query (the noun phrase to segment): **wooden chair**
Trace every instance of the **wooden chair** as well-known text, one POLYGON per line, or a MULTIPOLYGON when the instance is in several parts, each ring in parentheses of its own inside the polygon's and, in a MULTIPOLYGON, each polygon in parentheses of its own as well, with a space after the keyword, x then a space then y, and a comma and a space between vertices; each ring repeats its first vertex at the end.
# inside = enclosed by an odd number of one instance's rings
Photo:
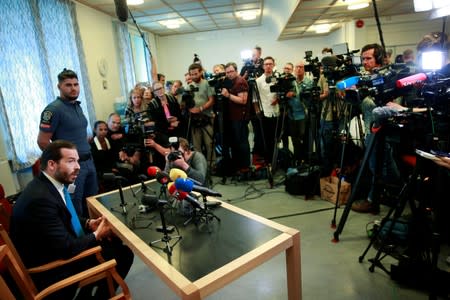
MULTIPOLYGON (((61 289, 77 283, 79 288, 103 279, 107 280, 109 291, 112 299, 132 299, 127 285, 117 272, 115 268, 117 262, 113 259, 106 262, 101 255, 101 247, 99 246, 86 250, 72 258, 65 260, 57 260, 44 265, 28 269, 25 267, 6 231, 4 227, 0 223, 0 238, 6 243, 0 247, 0 262, 4 263, 23 295, 25 299, 41 299, 61 289), (38 291, 30 275, 50 270, 67 264, 91 255, 95 255, 99 261, 98 265, 77 274, 71 276, 53 284, 41 291, 38 291), (122 292, 116 295, 113 283, 114 280, 121 288, 122 292)), ((16 299, 1 276, 0 275, 0 299, 5 300, 16 299)))

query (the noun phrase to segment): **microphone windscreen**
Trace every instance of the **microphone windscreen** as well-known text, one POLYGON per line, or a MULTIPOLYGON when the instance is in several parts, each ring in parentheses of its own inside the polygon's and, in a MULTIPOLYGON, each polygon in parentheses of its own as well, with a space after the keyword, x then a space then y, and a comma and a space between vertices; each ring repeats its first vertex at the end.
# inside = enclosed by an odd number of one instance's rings
POLYGON ((337 64, 337 58, 334 56, 326 56, 322 58, 321 63, 323 66, 328 67, 335 67, 337 64))
POLYGON ((159 183, 164 184, 165 184, 169 183, 170 179, 168 175, 166 173, 162 172, 157 172, 155 177, 159 183))
POLYGON ((174 181, 178 178, 187 178, 187 174, 182 170, 177 168, 172 168, 169 173, 169 176, 172 181, 174 181))
POLYGON ((191 181, 187 179, 179 178, 175 180, 175 186, 179 191, 190 192, 192 191, 194 185, 192 181, 191 181))
POLYGON ((418 83, 423 82, 427 79, 427 75, 424 73, 419 73, 417 74, 416 74, 397 80, 396 84, 397 88, 401 88, 418 83))
POLYGON ((170 182, 168 185, 168 191, 170 195, 173 195, 177 190, 175 186, 174 182, 170 182))
POLYGON ((127 5, 126 0, 114 0, 115 4, 116 14, 118 18, 121 22, 126 22, 128 18, 128 9, 127 5))
POLYGON ((180 201, 185 199, 189 194, 188 192, 180 191, 178 191, 178 195, 177 199, 180 200, 180 201))
POLYGON ((147 174, 152 177, 156 177, 156 174, 160 172, 162 170, 159 167, 155 166, 149 166, 147 170, 147 174))
POLYGON ((356 85, 359 81, 360 76, 354 76, 347 78, 337 83, 336 86, 337 89, 343 90, 352 86, 356 85))

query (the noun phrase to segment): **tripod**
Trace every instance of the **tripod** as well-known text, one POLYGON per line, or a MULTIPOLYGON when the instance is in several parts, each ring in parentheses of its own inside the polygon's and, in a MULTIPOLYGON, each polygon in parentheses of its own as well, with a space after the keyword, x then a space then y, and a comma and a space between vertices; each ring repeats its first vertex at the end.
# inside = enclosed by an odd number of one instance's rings
MULTIPOLYGON (((255 113, 258 120, 261 141, 263 148, 264 153, 267 153, 267 145, 264 133, 263 122, 262 117, 263 119, 263 109, 262 105, 259 90, 255 78, 249 78, 248 81, 250 91, 252 95, 252 102, 255 113)), ((270 162, 266 160, 267 167, 267 171, 268 181, 271 189, 273 186, 273 180, 272 167, 270 162)), ((255 143, 256 141, 256 137, 257 131, 256 129, 254 133, 255 137, 255 143)), ((254 147, 255 149, 255 144, 254 147)))
POLYGON ((160 249, 167 253, 167 254, 171 256, 173 247, 183 238, 179 234, 178 230, 177 228, 177 233, 178 235, 174 236, 170 236, 169 233, 173 232, 174 229, 172 225, 170 228, 167 226, 164 214, 164 207, 168 202, 165 200, 158 200, 157 206, 158 206, 160 216, 162 225, 161 230, 157 229, 159 231, 163 233, 163 237, 160 239, 150 242, 149 245, 156 248, 160 249), (154 245, 161 243, 165 246, 163 247, 159 247, 154 245))
MULTIPOLYGON (((340 205, 339 200, 341 187, 343 178, 345 174, 343 172, 345 156, 346 147, 350 139, 350 124, 352 115, 353 108, 352 104, 347 103, 346 112, 348 113, 345 115, 344 122, 343 134, 344 135, 340 136, 342 145, 341 149, 341 153, 339 169, 340 170, 338 183, 337 188, 336 200, 334 209, 333 218, 331 222, 331 228, 336 228, 336 220, 337 210, 340 205)), ((362 127, 360 119, 358 115, 357 119, 359 132, 362 133, 362 127)), ((359 139, 364 139, 361 135, 359 139)), ((362 144, 364 144, 364 140, 362 140, 362 144)))
POLYGON ((377 206, 381 188, 381 174, 384 161, 383 157, 387 127, 383 126, 378 128, 377 130, 372 130, 372 134, 368 138, 368 142, 361 165, 349 198, 344 210, 337 228, 333 235, 334 237, 333 242, 339 242, 339 235, 341 234, 351 208, 356 196, 360 183, 360 181, 373 151, 376 146, 376 159, 375 168, 373 176, 373 200, 377 206))
POLYGON ((277 117, 276 123, 274 141, 274 146, 272 160, 272 172, 276 172, 277 167, 278 153, 278 146, 281 141, 282 138, 285 130, 285 121, 287 112, 286 111, 287 105, 285 96, 286 92, 280 92, 278 93, 277 93, 280 100, 279 102, 280 108, 280 114, 282 114, 277 117), (280 117, 281 119, 281 127, 280 124, 280 117), (280 128, 279 132, 278 128, 280 128))

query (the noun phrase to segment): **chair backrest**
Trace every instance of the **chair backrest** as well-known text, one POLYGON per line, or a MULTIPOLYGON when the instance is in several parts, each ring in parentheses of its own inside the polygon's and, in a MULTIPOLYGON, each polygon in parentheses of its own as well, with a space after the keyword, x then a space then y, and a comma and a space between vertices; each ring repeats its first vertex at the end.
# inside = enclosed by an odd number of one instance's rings
POLYGON ((31 278, 17 251, 12 242, 4 226, 0 223, 0 239, 3 240, 11 255, 4 257, 6 257, 3 262, 9 271, 15 282, 20 289, 25 299, 33 299, 38 291, 31 278))

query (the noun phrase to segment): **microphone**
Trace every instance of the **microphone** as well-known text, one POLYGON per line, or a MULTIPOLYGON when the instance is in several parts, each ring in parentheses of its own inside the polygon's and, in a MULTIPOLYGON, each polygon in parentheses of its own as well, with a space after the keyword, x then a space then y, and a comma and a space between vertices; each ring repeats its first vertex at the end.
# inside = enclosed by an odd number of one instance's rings
POLYGON ((396 81, 396 87, 398 88, 402 88, 419 83, 425 82, 424 81, 428 78, 426 74, 424 73, 420 73, 405 77, 396 81))
POLYGON ((126 22, 128 18, 128 9, 127 5, 126 0, 114 0, 115 6, 116 14, 118 18, 121 22, 126 22))
POLYGON ((204 185, 200 182, 187 176, 186 172, 180 169, 176 168, 172 168, 170 171, 169 176, 171 180, 172 181, 174 181, 178 178, 188 179, 192 181, 195 185, 203 186, 204 185))
POLYGON ((192 181, 188 179, 179 178, 175 180, 175 187, 179 190, 187 192, 191 192, 192 191, 198 192, 204 196, 209 196, 222 197, 221 193, 218 192, 207 188, 202 186, 195 185, 192 181))
POLYGON ((114 173, 104 173, 103 175, 103 179, 106 181, 113 181, 118 180, 122 181, 126 181, 128 180, 124 177, 119 175, 115 175, 114 173))
POLYGON ((143 175, 145 174, 141 174, 137 177, 140 179, 141 185, 141 189, 143 193, 144 191, 144 194, 147 190, 147 186, 145 185, 144 181, 147 180, 147 176, 143 175))
POLYGON ((159 167, 154 166, 150 166, 147 170, 147 174, 152 177, 155 177, 160 184, 167 184, 170 180, 169 175, 161 170, 159 167))
POLYGON ((195 208, 203 209, 202 205, 198 201, 196 198, 190 195, 186 192, 181 192, 179 195, 179 197, 177 199, 181 201, 181 200, 185 200, 186 201, 190 204, 195 208))
POLYGON ((337 57, 335 56, 326 56, 322 58, 321 63, 324 67, 336 67, 337 65, 337 57))
POLYGON ((336 88, 340 90, 345 90, 343 89, 349 88, 352 86, 356 85, 359 81, 360 76, 353 76, 351 77, 350 77, 338 82, 336 85, 336 88))
POLYGON ((161 172, 161 169, 159 167, 155 166, 149 166, 147 169, 147 174, 151 177, 156 177, 156 174, 159 172, 161 172))

